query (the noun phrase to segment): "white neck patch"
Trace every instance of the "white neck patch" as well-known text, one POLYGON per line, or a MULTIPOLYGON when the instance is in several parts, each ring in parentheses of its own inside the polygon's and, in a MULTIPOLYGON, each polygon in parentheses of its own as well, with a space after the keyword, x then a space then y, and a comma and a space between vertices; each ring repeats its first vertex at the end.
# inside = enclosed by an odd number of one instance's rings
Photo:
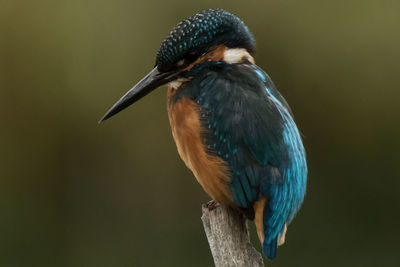
POLYGON ((254 58, 250 55, 246 49, 242 48, 229 48, 224 51, 223 61, 224 61, 229 64, 233 64, 242 62, 246 60, 254 64, 255 63, 254 58))
POLYGON ((185 78, 179 78, 179 79, 169 82, 167 85, 173 89, 175 89, 175 90, 179 88, 180 86, 181 88, 182 83, 189 81, 191 79, 185 78))

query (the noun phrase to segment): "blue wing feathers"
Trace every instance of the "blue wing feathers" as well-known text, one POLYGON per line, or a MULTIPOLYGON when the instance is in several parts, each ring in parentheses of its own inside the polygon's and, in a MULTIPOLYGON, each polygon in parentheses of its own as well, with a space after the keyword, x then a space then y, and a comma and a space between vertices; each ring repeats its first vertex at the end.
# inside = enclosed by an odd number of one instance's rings
POLYGON ((261 197, 266 197, 268 201, 264 211, 264 236, 263 253, 269 258, 275 257, 278 238, 282 233, 285 225, 290 222, 299 208, 304 198, 307 169, 305 159, 305 154, 300 135, 289 107, 285 100, 277 90, 269 77, 255 65, 242 65, 215 64, 211 62, 195 66, 192 70, 195 78, 182 89, 177 92, 177 98, 185 96, 193 99, 201 108, 201 124, 208 131, 204 133, 203 140, 208 149, 209 153, 215 154, 227 161, 232 174, 229 186, 235 203, 240 207, 252 209, 252 204, 261 197))

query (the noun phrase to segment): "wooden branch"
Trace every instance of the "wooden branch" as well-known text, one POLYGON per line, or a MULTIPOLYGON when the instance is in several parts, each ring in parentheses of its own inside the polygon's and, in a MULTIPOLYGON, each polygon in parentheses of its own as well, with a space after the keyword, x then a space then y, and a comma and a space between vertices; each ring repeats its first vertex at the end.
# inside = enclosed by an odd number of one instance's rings
POLYGON ((214 261, 216 267, 264 267, 263 258, 259 252, 254 248, 250 242, 246 219, 244 215, 233 209, 225 206, 219 205, 210 211, 205 203, 202 206, 202 220, 214 261))

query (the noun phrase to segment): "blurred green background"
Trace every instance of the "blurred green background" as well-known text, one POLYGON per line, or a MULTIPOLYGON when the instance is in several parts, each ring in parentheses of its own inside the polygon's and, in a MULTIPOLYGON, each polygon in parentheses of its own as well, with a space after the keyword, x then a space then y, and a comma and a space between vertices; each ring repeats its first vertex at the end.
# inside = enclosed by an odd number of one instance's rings
POLYGON ((257 63, 268 72, 293 109, 308 153, 309 173, 308 194, 302 210, 289 228, 286 244, 279 249, 277 258, 267 266, 398 266, 400 227, 400 181, 399 176, 400 152, 400 72, 400 2, 395 0, 373 1, 360 0, 334 1, 305 0, 259 1, 137 1, 119 0, 111 1, 77 0, 61 1, 47 0, 25 1, 0 0, 0 258, 1 266, 212 266, 212 260, 200 219, 200 205, 209 199, 179 158, 170 132, 166 109, 166 89, 160 89, 104 124, 98 125, 97 121, 120 96, 152 68, 158 46, 174 25, 184 18, 209 7, 221 7, 235 13, 245 21, 254 34, 258 44, 257 63))

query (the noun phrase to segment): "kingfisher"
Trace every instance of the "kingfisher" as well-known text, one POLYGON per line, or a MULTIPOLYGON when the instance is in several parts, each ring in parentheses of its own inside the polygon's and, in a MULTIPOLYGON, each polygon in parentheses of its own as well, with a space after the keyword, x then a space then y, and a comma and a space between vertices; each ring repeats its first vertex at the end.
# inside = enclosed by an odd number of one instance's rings
POLYGON ((170 33, 161 44, 156 56, 155 67, 108 110, 99 122, 109 118, 161 86, 167 85, 168 115, 173 136, 180 156, 205 191, 212 199, 210 209, 218 203, 232 207, 246 215, 248 219, 254 220, 264 255, 270 259, 276 258, 277 246, 283 244, 288 226, 301 206, 306 192, 307 166, 305 152, 300 133, 294 119, 291 109, 270 78, 254 61, 255 39, 243 21, 233 14, 222 9, 208 9, 180 22, 170 33))

